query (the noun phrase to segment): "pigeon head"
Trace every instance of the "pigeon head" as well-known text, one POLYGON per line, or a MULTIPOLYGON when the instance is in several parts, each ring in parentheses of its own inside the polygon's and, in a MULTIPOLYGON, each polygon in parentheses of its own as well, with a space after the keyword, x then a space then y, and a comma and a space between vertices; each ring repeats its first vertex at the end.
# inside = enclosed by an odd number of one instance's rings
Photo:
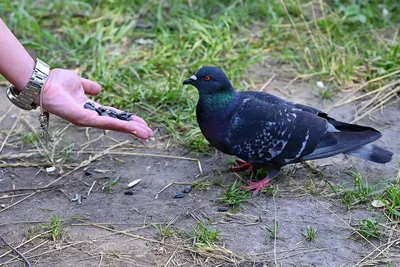
POLYGON ((226 89, 231 89, 231 84, 228 78, 221 68, 213 66, 204 66, 188 79, 183 82, 183 85, 188 84, 192 85, 198 89, 200 93, 214 92, 226 89))

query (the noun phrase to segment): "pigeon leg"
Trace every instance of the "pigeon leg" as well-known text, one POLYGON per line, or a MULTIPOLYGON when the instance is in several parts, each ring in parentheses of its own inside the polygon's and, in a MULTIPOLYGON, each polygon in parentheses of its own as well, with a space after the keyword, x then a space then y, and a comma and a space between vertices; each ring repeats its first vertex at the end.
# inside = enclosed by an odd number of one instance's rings
POLYGON ((236 163, 240 164, 239 166, 235 166, 231 168, 232 171, 237 172, 244 170, 245 170, 249 173, 253 171, 253 166, 252 164, 247 162, 237 158, 236 163))
POLYGON ((241 187, 241 190, 250 190, 248 191, 254 190, 253 192, 253 196, 257 195, 264 187, 270 186, 269 182, 273 179, 272 178, 266 177, 265 178, 258 182, 248 181, 249 185, 250 186, 245 186, 241 187))

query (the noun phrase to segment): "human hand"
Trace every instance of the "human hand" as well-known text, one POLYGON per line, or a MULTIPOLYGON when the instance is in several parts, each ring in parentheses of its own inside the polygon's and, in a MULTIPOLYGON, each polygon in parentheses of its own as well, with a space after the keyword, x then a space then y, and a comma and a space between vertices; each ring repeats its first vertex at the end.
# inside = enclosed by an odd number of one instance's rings
MULTIPOLYGON (((43 96, 43 108, 50 113, 58 116, 78 126, 91 127, 119 131, 132 134, 140 138, 145 139, 153 136, 153 131, 148 127, 146 122, 140 117, 133 115, 131 121, 125 121, 105 116, 99 116, 97 112, 84 108, 84 104, 89 101, 86 94, 94 96, 99 94, 101 90, 101 86, 95 82, 81 77, 70 70, 60 69, 51 69, 48 79, 42 92, 43 96)), ((39 106, 39 95, 34 102, 39 106)), ((94 102, 96 109, 101 105, 94 102)), ((118 112, 120 112, 120 110, 110 107, 118 112)))

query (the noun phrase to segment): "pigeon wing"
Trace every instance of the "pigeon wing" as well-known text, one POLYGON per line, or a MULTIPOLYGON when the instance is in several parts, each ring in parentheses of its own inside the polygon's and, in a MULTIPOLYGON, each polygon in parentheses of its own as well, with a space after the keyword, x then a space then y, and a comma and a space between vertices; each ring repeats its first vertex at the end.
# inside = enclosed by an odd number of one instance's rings
POLYGON ((249 91, 248 91, 240 93, 245 97, 252 98, 256 98, 260 101, 264 102, 267 104, 277 104, 290 106, 296 109, 316 115, 322 116, 326 116, 327 114, 316 108, 297 103, 288 101, 285 100, 276 96, 263 92, 249 91))
POLYGON ((256 165, 265 165, 272 164, 283 165, 291 162, 303 156, 313 152, 322 136, 327 132, 327 123, 325 119, 319 117, 286 104, 286 103, 279 101, 274 104, 269 103, 267 104, 265 100, 252 97, 246 98, 245 94, 242 102, 238 107, 237 111, 232 117, 229 128, 227 140, 230 145, 232 153, 242 159, 250 162, 256 165))

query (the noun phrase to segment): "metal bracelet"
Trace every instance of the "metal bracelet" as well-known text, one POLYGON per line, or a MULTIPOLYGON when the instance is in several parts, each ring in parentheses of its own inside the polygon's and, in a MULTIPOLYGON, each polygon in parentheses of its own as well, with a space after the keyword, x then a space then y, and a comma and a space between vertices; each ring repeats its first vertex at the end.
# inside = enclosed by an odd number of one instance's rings
POLYGON ((34 102, 37 96, 43 88, 48 78, 50 69, 49 65, 44 62, 38 58, 36 58, 34 70, 30 79, 28 83, 20 93, 18 94, 15 89, 14 85, 10 84, 10 85, 7 89, 7 96, 10 101, 15 105, 20 108, 25 110, 29 110, 36 109, 37 105, 34 102))

